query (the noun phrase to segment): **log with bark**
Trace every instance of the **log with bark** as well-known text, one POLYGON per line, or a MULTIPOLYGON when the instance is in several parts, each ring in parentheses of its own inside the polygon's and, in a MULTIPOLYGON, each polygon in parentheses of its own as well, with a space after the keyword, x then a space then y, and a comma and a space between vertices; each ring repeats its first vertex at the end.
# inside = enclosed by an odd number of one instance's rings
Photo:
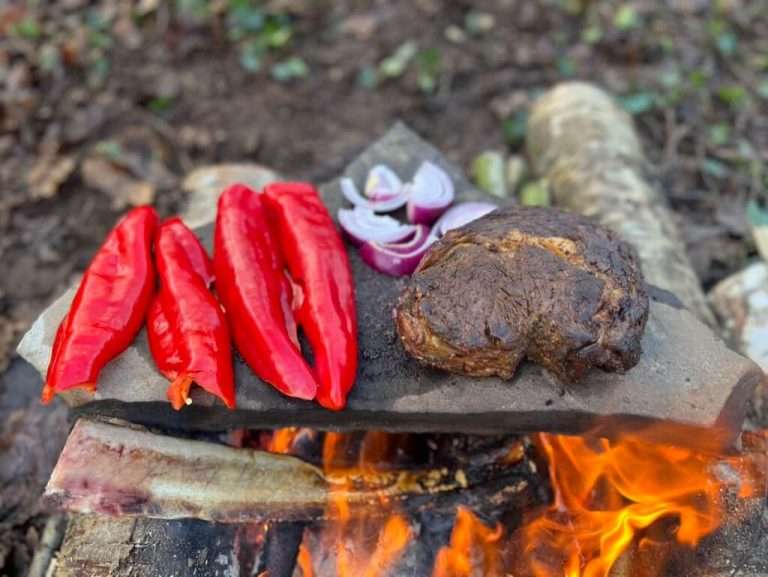
POLYGON ((399 502, 411 510, 450 508, 458 501, 471 499, 479 504, 499 505, 503 502, 524 503, 529 500, 531 471, 522 452, 515 462, 501 452, 498 462, 480 462, 467 468, 425 467, 376 472, 357 470, 326 473, 319 468, 294 457, 247 449, 236 449, 213 443, 176 438, 118 425, 81 419, 72 431, 46 488, 44 499, 49 504, 71 512, 121 516, 143 516, 168 519, 194 518, 225 523, 250 523, 271 520, 311 520, 324 518, 330 494, 343 495, 352 506, 376 505, 382 497, 399 502), (461 495, 465 491, 478 493, 473 497, 461 495))
POLYGON ((613 229, 638 250, 646 280, 675 294, 687 308, 709 325, 717 326, 687 254, 678 226, 653 175, 630 117, 601 89, 583 82, 567 82, 555 86, 536 101, 530 115, 526 140, 528 154, 535 172, 547 180, 556 205, 594 218, 606 226, 613 229))

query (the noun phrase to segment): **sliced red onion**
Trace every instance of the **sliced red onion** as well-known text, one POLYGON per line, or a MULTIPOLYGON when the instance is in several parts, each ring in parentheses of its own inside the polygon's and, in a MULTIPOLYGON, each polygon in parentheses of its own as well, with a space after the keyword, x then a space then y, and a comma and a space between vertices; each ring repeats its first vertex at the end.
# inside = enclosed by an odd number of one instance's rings
POLYGON ((356 206, 351 209, 339 209, 337 216, 340 226, 350 240, 357 247, 367 241, 375 241, 384 243, 399 242, 415 234, 418 229, 415 225, 408 225, 388 216, 375 214, 373 210, 360 206, 356 206))
POLYGON ((496 204, 480 201, 468 201, 453 206, 444 213, 435 224, 432 230, 434 236, 438 238, 443 236, 447 231, 463 226, 488 214, 498 208, 496 204))
POLYGON ((408 187, 407 219, 411 222, 417 224, 430 224, 439 218, 454 200, 455 195, 453 182, 446 172, 433 163, 426 161, 421 164, 414 177, 413 181, 408 187))
POLYGON ((366 181, 364 193, 367 198, 376 201, 382 201, 391 199, 396 197, 403 192, 403 182, 395 172, 390 167, 381 164, 375 166, 370 170, 366 181))
POLYGON ((381 197, 376 199, 372 198, 367 198, 361 195, 353 181, 346 177, 341 179, 340 183, 343 194, 348 201, 354 205, 364 207, 378 213, 383 212, 390 212, 400 208, 407 202, 407 190, 404 186, 393 196, 381 197))
POLYGON ((398 243, 381 243, 374 241, 370 241, 363 244, 360 249, 360 254, 364 262, 379 272, 392 276, 401 276, 410 275, 416 268, 431 245, 435 242, 436 238, 430 233, 429 226, 419 225, 416 232, 409 241, 398 243))

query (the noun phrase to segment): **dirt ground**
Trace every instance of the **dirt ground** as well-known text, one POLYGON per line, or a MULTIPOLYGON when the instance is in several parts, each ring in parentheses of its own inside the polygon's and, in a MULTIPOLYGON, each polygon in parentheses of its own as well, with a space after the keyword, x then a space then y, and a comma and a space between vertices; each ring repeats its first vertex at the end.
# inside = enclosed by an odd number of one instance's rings
MULTIPOLYGON (((591 79, 610 89, 635 116, 650 157, 686 233, 691 255, 705 287, 742 267, 755 253, 744 209, 750 199, 764 200, 768 171, 768 0, 687 0, 615 2, 582 0, 387 1, 109 0, 42 0, 0 4, 0 264, 0 373, 6 368, 19 338, 42 308, 78 275, 117 216, 133 203, 152 202, 167 215, 185 202, 178 182, 191 167, 218 161, 250 161, 267 165, 295 178, 326 180, 396 119, 402 119, 464 167, 487 148, 521 154, 527 106, 540 91, 565 78, 591 79)), ((24 574, 25 556, 13 561, 0 546, 0 575, 24 574)), ((0 516, 17 515, 23 541, 38 521, 0 508, 0 516)))

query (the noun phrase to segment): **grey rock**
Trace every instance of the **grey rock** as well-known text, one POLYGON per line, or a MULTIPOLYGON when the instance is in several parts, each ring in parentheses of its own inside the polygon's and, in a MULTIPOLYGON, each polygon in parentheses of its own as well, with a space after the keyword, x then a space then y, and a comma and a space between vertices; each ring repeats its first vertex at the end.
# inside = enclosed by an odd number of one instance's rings
MULTIPOLYGON (((597 427, 609 434, 612 429, 634 430, 661 423, 668 426, 654 429, 668 441, 682 443, 703 437, 689 434, 691 430, 719 427, 726 440, 733 440, 741 429, 748 398, 764 374, 753 362, 729 350, 706 326, 668 297, 669 293, 656 291, 642 345, 644 352, 639 364, 624 375, 594 372, 578 386, 564 388, 537 366, 526 363, 511 382, 492 378, 474 379, 425 368, 407 356, 398 343, 391 314, 405 281, 380 275, 363 264, 355 251, 350 252, 358 299, 360 360, 357 382, 345 411, 332 413, 313 403, 288 399, 255 377, 240 358, 236 359, 237 409, 232 411, 195 389, 192 405, 179 412, 173 412, 165 398, 166 381, 154 370, 143 333, 128 351, 105 368, 93 399, 79 393, 67 399, 80 413, 119 417, 152 426, 183 429, 221 430, 234 427, 274 427, 297 425, 336 430, 375 429, 418 432, 425 431, 484 433, 543 431, 574 433, 597 427)), ((344 173, 361 185, 369 168, 383 161, 408 178, 424 159, 438 163, 454 179, 460 200, 488 198, 469 184, 459 169, 446 161, 437 150, 399 123, 355 160, 344 173)), ((22 343, 18 351, 40 371, 45 371, 54 332, 67 307, 68 299, 63 297, 42 314, 22 343)), ((343 202, 338 179, 322 187, 321 192, 333 215, 343 202)), ((198 229, 203 240, 210 242, 211 226, 198 229)))
MULTIPOLYGON (((764 371, 768 369, 768 264, 761 261, 753 264, 719 282, 709 293, 709 299, 713 310, 724 328, 726 337, 733 347, 757 363, 764 371)), ((768 427, 768 385, 764 383, 755 392, 752 401, 754 412, 752 417, 759 427, 768 427)))
POLYGON ((741 351, 761 366, 764 370, 768 369, 768 263, 757 262, 718 283, 710 292, 709 297, 711 305, 724 327, 725 331, 735 348, 741 351))

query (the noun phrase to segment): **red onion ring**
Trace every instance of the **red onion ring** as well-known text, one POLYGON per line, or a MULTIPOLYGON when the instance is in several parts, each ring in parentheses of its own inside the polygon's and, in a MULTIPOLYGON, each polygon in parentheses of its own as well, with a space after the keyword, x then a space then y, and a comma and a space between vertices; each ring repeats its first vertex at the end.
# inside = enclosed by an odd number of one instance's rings
POLYGON ((410 240, 400 243, 381 243, 374 241, 370 241, 363 244, 360 249, 360 255, 364 262, 379 272, 392 276, 403 276, 410 275, 418 266, 426 252, 436 239, 430 232, 429 227, 423 225, 419 225, 416 232, 410 240))
POLYGON ((425 160, 417 171, 409 188, 407 207, 406 211, 409 222, 416 224, 430 224, 439 218, 454 200, 455 194, 453 182, 443 169, 431 162, 425 160))
POLYGON ((394 198, 403 191, 403 182, 395 172, 389 167, 382 164, 374 166, 369 172, 366 181, 364 192, 365 196, 374 201, 382 201, 394 198))
POLYGON ((418 229, 415 225, 405 224, 391 217, 375 214, 373 210, 360 206, 356 206, 351 209, 338 209, 337 218, 342 229, 352 244, 359 246, 368 241, 375 241, 385 243, 399 242, 414 235, 418 229))
POLYGON ((342 193, 349 202, 356 206, 360 206, 372 210, 377 213, 384 212, 390 212, 400 208, 407 203, 407 188, 404 186, 392 196, 388 196, 385 198, 366 198, 361 195, 353 181, 347 177, 343 177, 340 182, 342 193))
POLYGON ((465 225, 484 216, 497 209, 499 207, 492 203, 480 201, 469 201, 457 204, 453 206, 444 213, 435 224, 432 230, 432 234, 438 238, 442 237, 448 231, 465 225))

